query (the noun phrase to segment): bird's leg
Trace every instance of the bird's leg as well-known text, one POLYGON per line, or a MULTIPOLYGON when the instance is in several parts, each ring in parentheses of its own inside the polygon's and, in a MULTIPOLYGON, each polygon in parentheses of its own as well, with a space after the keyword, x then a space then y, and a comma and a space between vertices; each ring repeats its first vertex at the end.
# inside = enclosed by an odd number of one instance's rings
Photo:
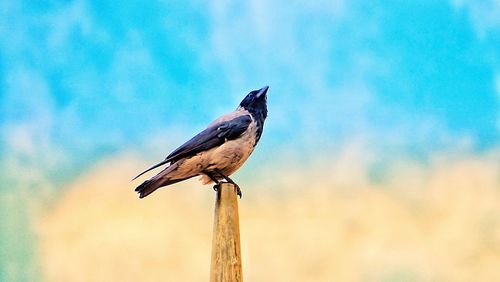
POLYGON ((236 187, 237 193, 237 194, 241 200, 242 194, 241 190, 239 186, 239 185, 235 183, 232 179, 225 175, 218 169, 214 169, 214 171, 224 178, 226 181, 232 184, 236 187))
POLYGON ((220 182, 217 179, 212 173, 206 171, 202 172, 209 177, 215 184, 213 187, 214 190, 217 191, 218 191, 219 186, 220 182))

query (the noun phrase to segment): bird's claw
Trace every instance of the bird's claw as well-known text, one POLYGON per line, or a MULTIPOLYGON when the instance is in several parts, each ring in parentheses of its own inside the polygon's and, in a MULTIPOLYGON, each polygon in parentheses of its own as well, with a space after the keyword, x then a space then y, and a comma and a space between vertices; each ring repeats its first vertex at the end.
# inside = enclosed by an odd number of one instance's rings
MULTIPOLYGON (((237 194, 240 199, 242 198, 242 193, 240 187, 236 184, 233 183, 234 186, 237 194)), ((218 192, 220 188, 219 184, 215 184, 213 187, 214 191, 218 192)))
POLYGON ((242 197, 242 193, 240 187, 236 184, 234 184, 237 194, 241 200, 242 197))
POLYGON ((213 190, 217 192, 218 192, 219 188, 220 188, 219 185, 220 184, 216 184, 213 186, 213 190))

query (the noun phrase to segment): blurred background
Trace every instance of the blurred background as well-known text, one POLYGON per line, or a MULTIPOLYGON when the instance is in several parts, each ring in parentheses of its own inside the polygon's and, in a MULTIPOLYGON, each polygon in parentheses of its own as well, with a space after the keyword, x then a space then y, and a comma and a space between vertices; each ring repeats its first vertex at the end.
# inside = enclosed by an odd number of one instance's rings
POLYGON ((0 0, 0 281, 206 281, 209 275, 214 192, 194 179, 139 200, 133 190, 145 177, 131 183, 130 178, 158 161, 221 114, 233 110, 248 92, 269 84, 269 115, 263 136, 254 154, 234 177, 243 189, 240 212, 244 278, 248 281, 500 281, 500 261, 500 4, 499 0, 387 1, 179 1, 34 1, 0 0))

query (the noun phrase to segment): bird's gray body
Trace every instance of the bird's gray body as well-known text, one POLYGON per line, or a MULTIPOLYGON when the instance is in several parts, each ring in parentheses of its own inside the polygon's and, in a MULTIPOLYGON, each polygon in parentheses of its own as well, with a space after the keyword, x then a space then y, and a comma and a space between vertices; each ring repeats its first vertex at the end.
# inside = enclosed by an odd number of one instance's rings
MULTIPOLYGON (((204 185, 213 182, 207 175, 202 174, 204 171, 212 171, 217 169, 226 175, 230 175, 240 168, 254 150, 256 143, 256 123, 253 119, 249 125, 247 130, 237 139, 229 140, 225 142, 221 145, 199 153, 189 158, 184 158, 176 162, 158 175, 160 177, 167 176, 174 179, 190 178, 201 174, 200 179, 204 185)), ((238 110, 220 117, 209 125, 209 127, 219 124, 224 121, 228 121, 240 116, 245 115, 252 116, 245 110, 238 107, 238 110)), ((217 178, 222 179, 218 175, 217 178)))
POLYGON ((200 180, 205 184, 212 183, 213 179, 220 180, 225 179, 221 174, 229 176, 241 167, 251 154, 259 140, 263 129, 264 121, 267 116, 266 96, 268 87, 250 92, 235 111, 222 116, 213 121, 206 129, 175 150, 162 162, 145 171, 146 172, 163 164, 170 163, 170 165, 155 176, 138 186, 136 190, 142 198, 150 194, 158 188, 179 182, 200 175, 200 180), (253 102, 248 105, 245 101, 252 95, 260 98, 258 102, 253 102), (219 173, 211 173, 215 171, 219 173))

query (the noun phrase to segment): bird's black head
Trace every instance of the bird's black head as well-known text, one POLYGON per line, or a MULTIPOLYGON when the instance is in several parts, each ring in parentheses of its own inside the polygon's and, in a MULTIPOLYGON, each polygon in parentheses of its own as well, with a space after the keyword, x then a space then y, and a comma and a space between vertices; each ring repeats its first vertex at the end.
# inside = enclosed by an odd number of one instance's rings
POLYGON ((267 116, 267 92, 270 86, 266 86, 260 89, 252 91, 244 98, 240 104, 240 106, 249 111, 250 113, 260 115, 265 119, 267 116))

